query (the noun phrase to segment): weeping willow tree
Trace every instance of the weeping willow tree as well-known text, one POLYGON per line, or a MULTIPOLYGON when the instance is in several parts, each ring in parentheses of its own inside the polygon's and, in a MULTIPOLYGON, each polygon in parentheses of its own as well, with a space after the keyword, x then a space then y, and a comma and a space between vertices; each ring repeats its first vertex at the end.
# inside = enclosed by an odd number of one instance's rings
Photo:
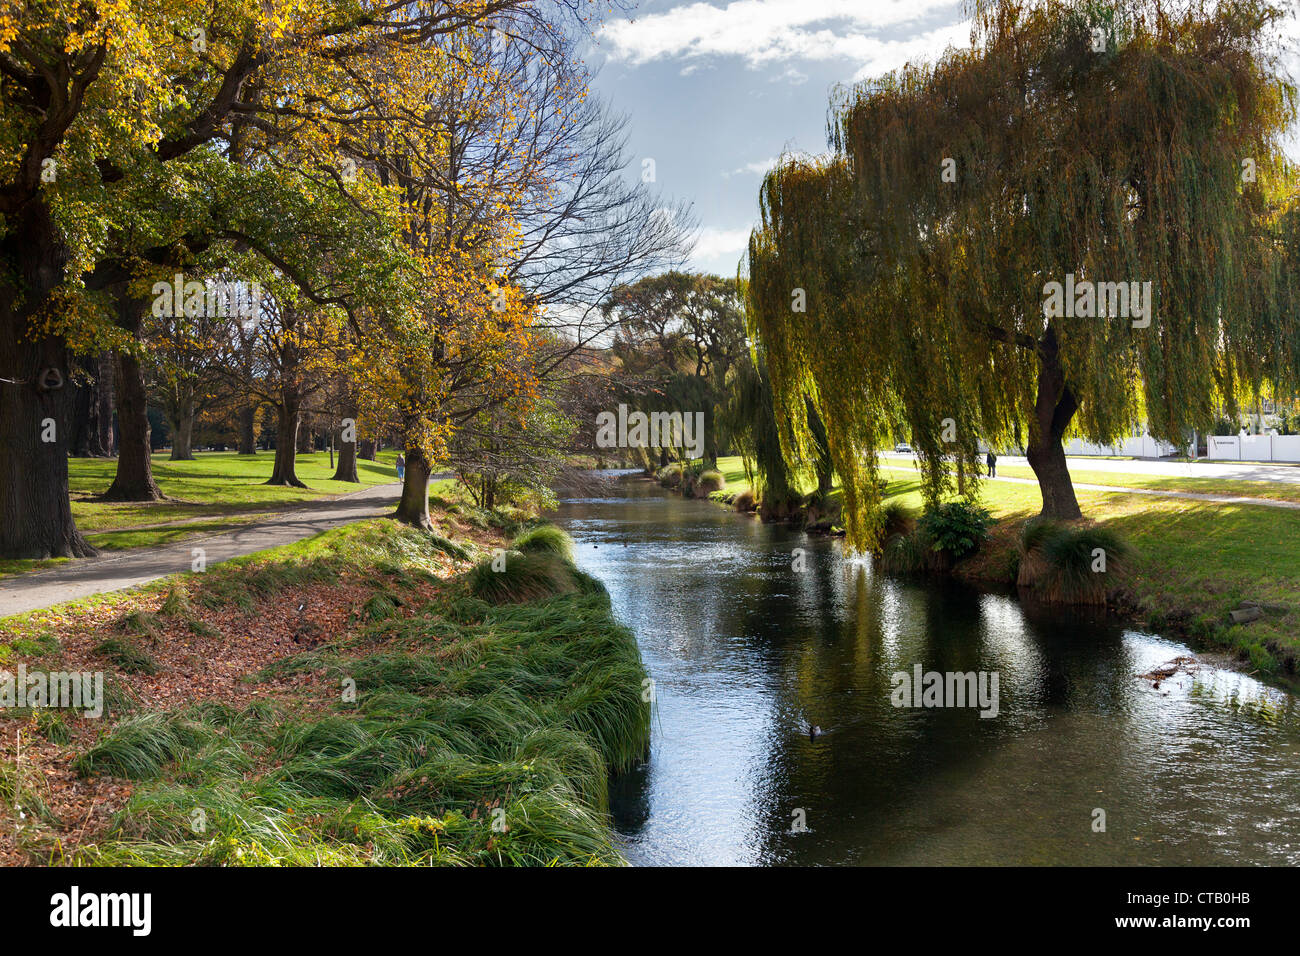
POLYGON ((1143 414, 1152 435, 1178 444, 1190 429, 1210 426, 1216 404, 1294 365, 1296 325, 1282 295, 1284 262, 1276 237, 1278 210, 1291 183, 1278 141, 1293 117, 1293 92, 1265 39, 1282 12, 1256 0, 1189 7, 1177 13, 1140 2, 1106 5, 1054 2, 1026 5, 1003 1, 977 8, 975 48, 949 52, 932 66, 913 66, 838 94, 831 110, 831 158, 787 159, 766 177, 760 197, 761 222, 749 245, 751 332, 765 344, 786 453, 797 453, 810 438, 794 412, 808 395, 825 421, 831 455, 844 483, 846 522, 854 546, 875 544, 880 486, 875 462, 891 407, 910 425, 928 501, 974 476, 980 440, 1002 447, 1022 435, 1042 495, 1044 516, 1080 518, 1061 441, 1069 428, 1102 443, 1125 434, 1143 414))
POLYGON ((814 456, 812 462, 790 464, 783 451, 772 387, 762 345, 757 344, 749 357, 738 360, 728 378, 726 402, 719 409, 718 421, 729 441, 741 454, 746 473, 762 503, 764 517, 791 516, 802 502, 801 485, 811 476, 816 482, 815 496, 819 501, 831 493, 834 475, 825 427, 811 401, 805 397, 805 410, 814 456))

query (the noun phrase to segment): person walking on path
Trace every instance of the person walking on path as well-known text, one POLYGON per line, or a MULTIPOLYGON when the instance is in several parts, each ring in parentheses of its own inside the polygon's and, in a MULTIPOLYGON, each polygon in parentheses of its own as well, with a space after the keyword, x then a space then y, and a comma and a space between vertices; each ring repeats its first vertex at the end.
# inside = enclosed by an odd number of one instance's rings
POLYGON ((991 449, 987 453, 986 461, 989 477, 996 477, 996 463, 997 457, 991 449))
POLYGON ((399 452, 396 458, 396 470, 399 481, 404 481, 405 463, 403 455, 399 452))

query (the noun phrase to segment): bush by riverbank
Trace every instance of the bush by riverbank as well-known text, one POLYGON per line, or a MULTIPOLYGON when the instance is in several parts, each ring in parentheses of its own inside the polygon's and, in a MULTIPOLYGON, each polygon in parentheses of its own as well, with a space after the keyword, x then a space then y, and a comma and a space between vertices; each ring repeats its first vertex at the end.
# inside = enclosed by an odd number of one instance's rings
MULTIPOLYGON (((1136 624, 1187 640, 1203 648, 1226 651, 1237 657, 1248 672, 1293 685, 1300 674, 1300 548, 1300 511, 1247 504, 1234 504, 1079 490, 1078 499, 1090 526, 1131 549, 1123 556, 1122 583, 1109 590, 1107 605, 1136 624), (1233 623, 1229 614, 1248 602, 1258 606, 1262 616, 1250 623, 1233 623)), ((1013 588, 1020 576, 1024 525, 1037 515, 1042 504, 1037 487, 1030 484, 982 482, 980 503, 997 519, 980 551, 954 564, 951 572, 975 584, 1013 588)), ((916 470, 900 463, 882 469, 889 482, 885 504, 918 516, 923 505, 916 470)), ((719 460, 729 493, 753 494, 739 457, 719 460)))
POLYGON ((650 711, 643 697, 644 672, 633 635, 614 621, 602 587, 570 564, 562 535, 546 529, 516 542, 572 584, 511 595, 475 596, 469 559, 488 561, 509 539, 490 529, 466 528, 456 541, 379 520, 342 528, 291 546, 110 598, 1 621, 0 670, 107 670, 107 713, 96 721, 61 710, 0 711, 4 743, 0 747, 0 861, 11 863, 318 865, 353 864, 415 865, 619 864, 607 817, 609 772, 630 767, 648 747, 650 711))

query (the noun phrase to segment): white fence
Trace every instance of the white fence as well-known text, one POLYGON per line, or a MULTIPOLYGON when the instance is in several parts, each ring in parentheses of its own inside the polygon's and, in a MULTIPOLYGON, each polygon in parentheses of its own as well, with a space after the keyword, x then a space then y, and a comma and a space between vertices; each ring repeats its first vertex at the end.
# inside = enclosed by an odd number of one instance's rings
POLYGON ((1082 455, 1155 458, 1168 456, 1180 452, 1173 445, 1158 441, 1148 435, 1128 437, 1112 445, 1101 445, 1075 439, 1066 444, 1065 449, 1067 455, 1082 455))
POLYGON ((1300 462, 1300 436, 1265 435, 1212 436, 1208 438, 1207 457, 1211 459, 1300 462))

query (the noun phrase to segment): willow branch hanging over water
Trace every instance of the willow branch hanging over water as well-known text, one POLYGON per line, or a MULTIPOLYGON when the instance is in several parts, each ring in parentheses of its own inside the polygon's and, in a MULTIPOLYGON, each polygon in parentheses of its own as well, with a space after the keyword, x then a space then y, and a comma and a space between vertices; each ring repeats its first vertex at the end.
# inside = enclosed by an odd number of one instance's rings
POLYGON ((1283 14, 1265 2, 1195 4, 1178 13, 1152 4, 1011 3, 978 4, 975 46, 837 93, 830 112, 831 156, 818 159, 786 157, 762 183, 759 225, 749 241, 748 326, 765 348, 785 454, 806 458, 810 440, 802 410, 807 395, 824 421, 833 462, 843 482, 846 525, 854 547, 875 546, 881 486, 875 464, 895 408, 910 428, 930 503, 957 489, 975 493, 980 442, 1001 448, 1023 441, 1043 495, 1043 514, 1065 519, 1080 517, 1061 442, 1068 428, 1096 441, 1112 441, 1144 418, 1152 436, 1180 444, 1191 428, 1208 429, 1219 401, 1231 404, 1241 384, 1290 381, 1300 353, 1287 258, 1280 217, 1297 183, 1278 143, 1294 116, 1294 93, 1266 39, 1283 14))

